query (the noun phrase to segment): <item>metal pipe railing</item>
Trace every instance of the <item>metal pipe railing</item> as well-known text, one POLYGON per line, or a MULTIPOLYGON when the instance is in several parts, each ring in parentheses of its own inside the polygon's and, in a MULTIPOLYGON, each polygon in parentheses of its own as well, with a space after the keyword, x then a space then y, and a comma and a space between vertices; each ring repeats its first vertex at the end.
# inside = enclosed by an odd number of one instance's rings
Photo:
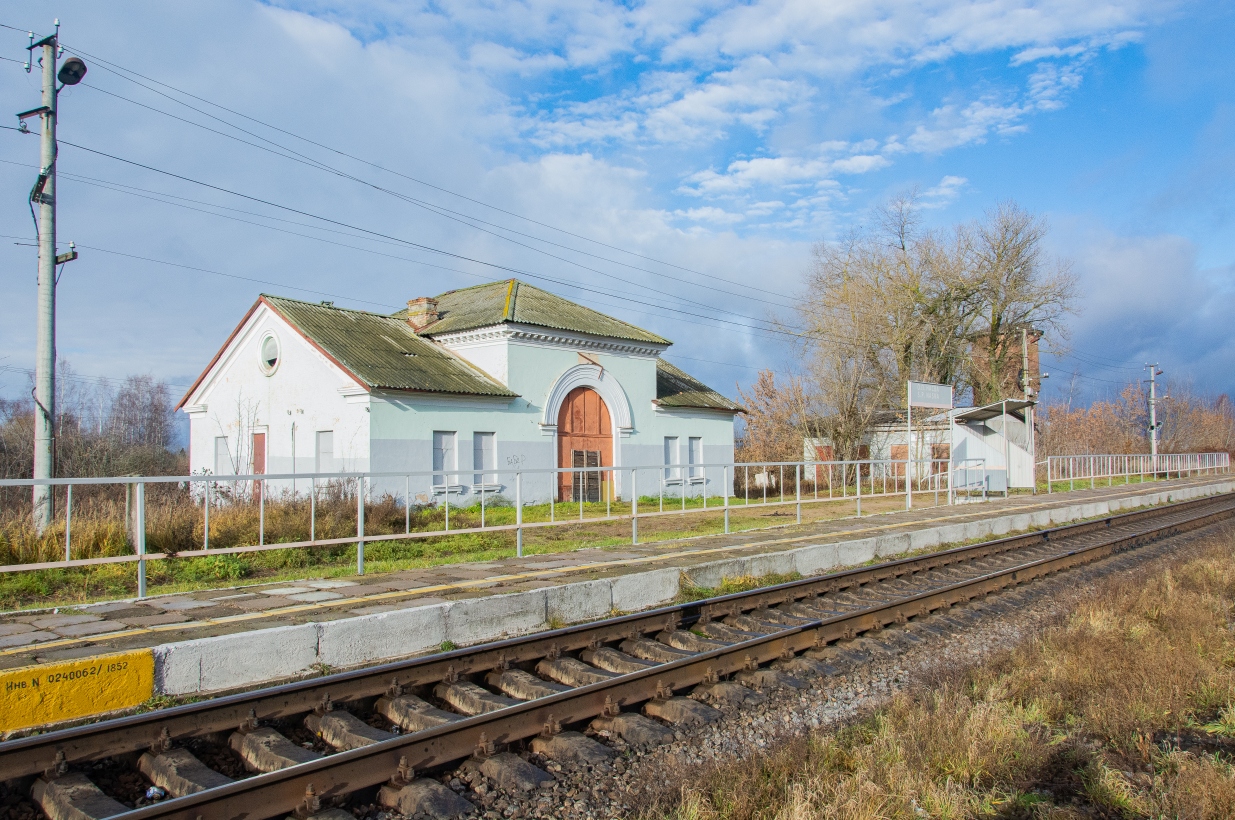
POLYGON ((1067 482, 1070 489, 1075 489, 1076 483, 1088 481, 1091 488, 1095 488, 1099 479, 1105 479, 1109 487, 1120 477, 1127 485, 1135 476, 1143 483, 1147 477, 1182 478, 1186 475, 1230 473, 1230 454, 1223 452, 1206 453, 1130 454, 1094 454, 1051 456, 1036 466, 1044 467, 1048 494, 1059 483, 1067 482))
POLYGON ((856 501, 856 513, 860 515, 862 497, 900 496, 913 489, 938 491, 946 475, 949 503, 954 495, 948 461, 931 459, 917 461, 866 459, 859 461, 820 461, 588 467, 468 471, 452 469, 388 472, 335 472, 235 475, 148 476, 0 480, 0 490, 45 485, 66 487, 63 560, 22 562, 0 566, 1 573, 137 562, 140 596, 145 596, 145 572, 149 561, 239 554, 285 549, 355 546, 357 574, 365 572, 365 546, 377 542, 482 532, 515 531, 517 556, 522 556, 525 529, 630 519, 632 543, 639 543, 638 519, 711 513, 723 515, 725 533, 731 532, 733 507, 795 506, 795 522, 802 522, 803 505, 856 501), (83 498, 126 486, 132 500, 125 505, 125 526, 132 554, 73 558, 73 540, 83 541, 82 525, 73 523, 81 514, 83 498), (146 508, 152 503, 163 511, 196 507, 202 529, 198 547, 178 544, 158 551, 147 550, 146 508), (248 543, 212 543, 211 528, 225 525, 228 514, 241 515, 252 509, 257 533, 248 543), (402 527, 392 526, 388 513, 383 525, 366 527, 367 508, 388 498, 401 509, 402 527), (285 526, 295 511, 278 505, 306 506, 304 534, 268 533, 272 514, 285 526), (343 535, 338 528, 343 502, 355 496, 355 535, 343 535), (656 507, 642 510, 637 487, 656 487, 656 507), (441 522, 413 530, 413 510, 441 522), (333 504, 332 525, 323 538, 322 504, 333 504), (678 503, 665 505, 666 488, 679 492, 678 503), (577 515, 558 515, 560 507, 577 504, 577 515), (842 494, 835 494, 835 478, 839 474, 842 494), (792 493, 786 493, 785 480, 793 481, 792 493), (465 473, 480 480, 465 484, 465 473), (513 490, 514 504, 502 501, 513 490), (501 509, 514 506, 513 516, 501 509))

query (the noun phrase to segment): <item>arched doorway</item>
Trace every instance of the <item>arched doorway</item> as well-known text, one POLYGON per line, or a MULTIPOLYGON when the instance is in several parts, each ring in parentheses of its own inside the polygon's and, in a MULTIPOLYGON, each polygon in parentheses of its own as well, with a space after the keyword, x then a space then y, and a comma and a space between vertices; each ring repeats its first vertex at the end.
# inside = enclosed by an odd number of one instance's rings
MULTIPOLYGON (((558 467, 611 467, 613 463, 613 443, 612 424, 609 410, 599 393, 589 387, 577 387, 570 391, 562 403, 557 422, 558 467)), ((610 473, 599 470, 595 472, 558 474, 558 499, 565 501, 601 501, 609 491, 610 473)))

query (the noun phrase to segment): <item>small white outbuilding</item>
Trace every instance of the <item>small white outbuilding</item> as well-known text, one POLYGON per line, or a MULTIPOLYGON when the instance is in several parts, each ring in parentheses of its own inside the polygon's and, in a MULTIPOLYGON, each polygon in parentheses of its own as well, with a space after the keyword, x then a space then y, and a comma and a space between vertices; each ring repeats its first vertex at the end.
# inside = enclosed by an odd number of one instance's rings
POLYGON ((980 407, 957 408, 949 413, 952 421, 952 437, 951 458, 957 486, 984 481, 986 492, 1006 492, 1008 488, 1027 489, 1035 487, 1034 444, 1032 426, 1033 401, 1006 399, 980 407))

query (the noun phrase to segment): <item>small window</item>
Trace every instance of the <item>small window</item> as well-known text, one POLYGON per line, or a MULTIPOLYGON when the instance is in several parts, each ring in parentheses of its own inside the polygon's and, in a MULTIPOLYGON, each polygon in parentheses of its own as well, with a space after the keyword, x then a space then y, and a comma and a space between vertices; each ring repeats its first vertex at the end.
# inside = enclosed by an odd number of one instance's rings
POLYGON ((215 438, 214 465, 214 474, 219 475, 229 475, 235 473, 235 469, 233 464, 227 436, 220 436, 215 438))
POLYGON ((681 463, 677 436, 666 436, 664 439, 664 463, 667 467, 664 471, 664 478, 666 482, 675 483, 679 482, 681 478, 680 470, 673 468, 681 463))
POLYGON ((453 480, 457 481, 456 473, 457 465, 456 431, 433 431, 433 485, 438 488, 450 484, 453 480))
POLYGON ((315 472, 320 473, 336 472, 333 442, 333 430, 316 431, 315 472))
POLYGON ((689 474, 691 479, 698 479, 703 477, 703 469, 696 465, 701 465, 703 461, 702 437, 690 437, 688 440, 688 462, 690 466, 689 474))
POLYGON ((277 337, 272 334, 268 334, 262 340, 260 347, 260 366, 263 372, 268 376, 273 375, 278 366, 281 354, 280 347, 277 337))
POLYGON ((497 475, 492 472, 496 467, 495 432, 473 432, 473 468, 479 471, 474 476, 474 484, 478 485, 493 484, 497 483, 497 475))

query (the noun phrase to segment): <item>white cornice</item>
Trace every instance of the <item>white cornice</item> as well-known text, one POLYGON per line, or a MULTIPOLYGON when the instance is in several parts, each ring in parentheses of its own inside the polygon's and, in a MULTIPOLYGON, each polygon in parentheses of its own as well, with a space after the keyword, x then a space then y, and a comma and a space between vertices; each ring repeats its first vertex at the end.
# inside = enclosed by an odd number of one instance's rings
POLYGON ((505 340, 511 338, 515 334, 505 325, 488 326, 460 332, 431 337, 431 340, 449 348, 505 340))
POLYGON ((553 347, 562 347, 641 356, 658 357, 669 345, 664 345, 598 336, 516 323, 495 325, 433 337, 433 340, 448 348, 460 347, 506 340, 517 341, 553 347))

